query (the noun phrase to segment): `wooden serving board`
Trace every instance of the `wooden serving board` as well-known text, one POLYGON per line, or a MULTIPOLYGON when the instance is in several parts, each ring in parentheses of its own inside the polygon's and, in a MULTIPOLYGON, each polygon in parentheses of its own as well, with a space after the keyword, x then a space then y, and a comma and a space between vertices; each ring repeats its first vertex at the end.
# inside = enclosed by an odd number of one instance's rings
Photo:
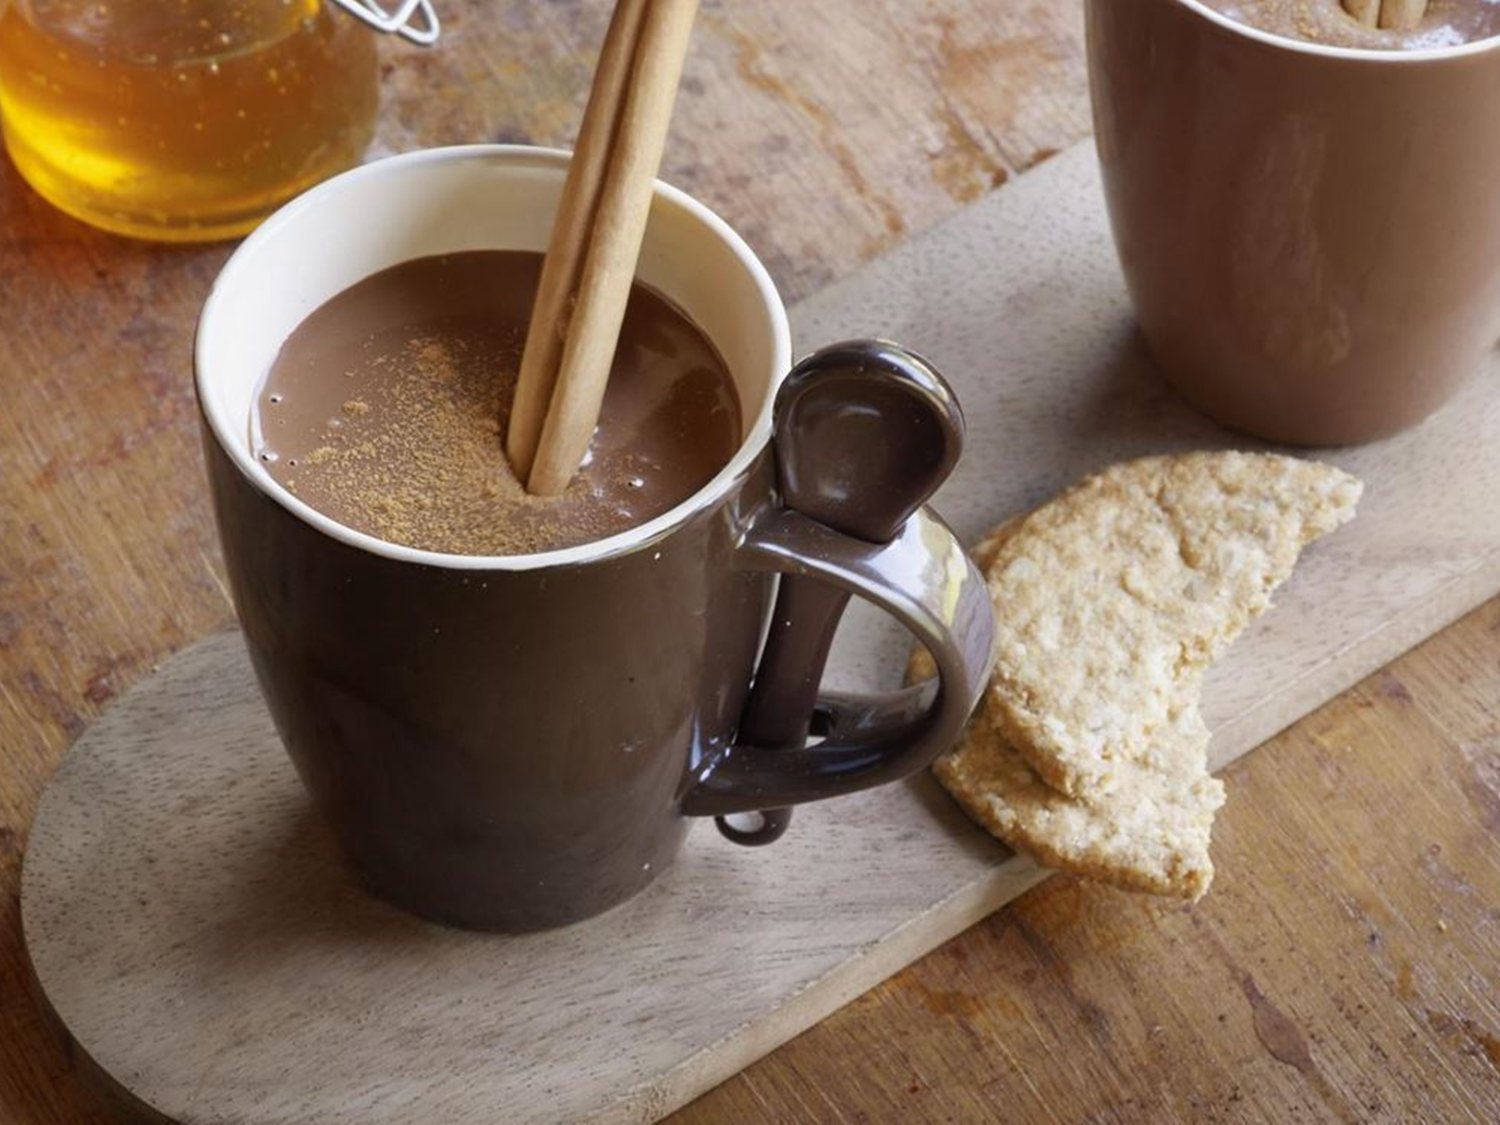
MULTIPOLYGON (((72 748, 41 802, 24 867, 22 914, 39 985, 79 1046, 141 1107, 184 1122, 648 1121, 689 1100, 1036 883, 1045 873, 975 830, 928 778, 798 811, 790 834, 771 849, 741 850, 700 828, 677 865, 640 897, 601 918, 552 934, 500 938, 445 930, 406 916, 356 891, 310 810, 258 696, 239 636, 225 633, 179 654, 133 690, 72 748)), ((798 308, 794 317, 801 349, 849 335, 888 334, 926 353, 954 382, 969 414, 969 452, 937 505, 968 538, 1113 459, 1167 449, 1245 444, 1193 414, 1154 374, 1136 339, 1106 226, 1091 150, 1073 149, 798 308)), ((1206 703, 1218 765, 1228 762, 1500 589, 1500 455, 1500 356, 1458 401, 1419 429, 1385 443, 1329 455, 1369 483, 1358 520, 1310 551, 1269 616, 1254 626, 1210 678, 1206 703)), ((846 687, 895 681, 907 646, 887 622, 861 611, 841 631, 834 679, 846 687)))

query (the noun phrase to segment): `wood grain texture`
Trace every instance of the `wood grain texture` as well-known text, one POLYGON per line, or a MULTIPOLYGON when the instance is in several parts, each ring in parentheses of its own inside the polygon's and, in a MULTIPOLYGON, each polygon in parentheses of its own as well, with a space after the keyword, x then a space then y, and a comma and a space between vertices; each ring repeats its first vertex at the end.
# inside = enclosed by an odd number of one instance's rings
POLYGON ((879 1121, 1490 1122, 1500 1116, 1500 895, 1500 603, 1491 603, 1362 683, 1226 771, 1230 800, 1215 829, 1218 876, 1212 893, 1196 907, 1148 899, 1057 876, 669 1119, 676 1125, 746 1120, 879 1121))
POLYGON ((68 753, 43 798, 26 856, 22 902, 28 951, 49 1000, 84 1052, 145 1103, 182 1122, 300 1125, 490 1120, 499 1106, 516 1123, 649 1121, 734 1072, 785 1037, 788 1017, 805 1026, 889 973, 868 954, 894 944, 901 964, 1035 882, 1035 865, 1017 860, 995 867, 1004 850, 968 824, 929 780, 802 812, 798 832, 772 851, 741 849, 702 826, 677 862, 643 894, 604 916, 555 932, 507 937, 443 929, 380 903, 358 889, 312 811, 275 734, 238 634, 230 632, 194 645, 131 690, 68 753))
MULTIPOLYGON (((744 851, 702 835, 647 894, 605 917, 558 933, 509 940, 450 933, 401 917, 356 893, 312 823, 233 638, 213 640, 174 659, 86 734, 47 793, 28 855, 23 899, 29 948, 50 999, 85 1051, 151 1105, 191 1123, 340 1121, 393 1122, 444 1115, 480 1120, 501 1104, 513 1120, 646 1121, 715 1083, 1031 885, 1037 872, 978 833, 925 779, 802 811, 795 831, 771 850, 744 851)), ((1094 467, 1148 450, 1244 444, 1191 412, 1141 359, 1107 229, 1092 150, 1081 145, 792 310, 796 334, 810 344, 881 326, 939 358, 967 411, 969 454, 935 501, 968 539, 1094 467), (995 307, 1030 315, 993 317, 995 307)), ((1500 485, 1500 453, 1483 436, 1500 428, 1500 391, 1490 376, 1415 433, 1334 456, 1368 483, 1360 519, 1312 550, 1277 601, 1213 671, 1205 695, 1216 763, 1227 762, 1408 646, 1414 622, 1430 630, 1500 588, 1500 531, 1488 508, 1500 485)), ((832 680, 857 691, 896 681, 910 642, 869 610, 853 614, 829 663, 832 680)), ((1478 990, 1477 1026, 1489 1027, 1496 1010, 1478 990)))
MULTIPOLYGON (((21 850, 39 792, 64 749, 113 697, 165 655, 232 621, 203 483, 189 366, 192 322, 228 247, 160 249, 93 231, 49 208, 0 160, 0 384, 6 396, 0 431, 0 888, 0 1121, 84 1125, 110 1118, 47 1032, 26 993, 16 898, 21 850)), ((1087 128, 1079 4, 933 0, 917 9, 898 0, 762 0, 754 4, 705 2, 663 175, 712 204, 752 240, 788 297, 799 296, 983 194, 994 183, 1082 135, 1087 128)), ((569 144, 577 126, 609 10, 607 0, 442 0, 445 41, 432 52, 383 43, 383 106, 373 156, 429 145, 488 140, 569 144)))
MULTIPOLYGON (((1497 886, 1483 846, 1496 835, 1497 676, 1500 612, 1491 605, 1281 738, 1236 771, 1219 835, 1220 888, 1194 912, 1054 880, 683 1112, 685 1120, 882 1120, 898 1110, 920 1120, 1008 1117, 1242 1119, 1354 1116, 1495 1119, 1496 1028, 1475 1001, 1495 960, 1497 886), (1343 732, 1355 756, 1332 781, 1318 730, 1343 732), (1412 797, 1411 779, 1464 799, 1442 810, 1412 797), (1324 839, 1330 812, 1341 834, 1322 855, 1295 842, 1324 839), (1347 1092, 1374 1090, 1365 1110, 1347 1092)), ((187 361, 192 319, 226 248, 159 250, 96 234, 50 211, 0 162, 0 387, 0 747, 0 1120, 26 1125, 114 1120, 26 998, 15 901, 20 850, 40 788, 66 745, 119 691, 165 654, 229 622, 201 477, 187 361)), ((1078 3, 861 0, 707 3, 667 163, 667 176, 711 203, 752 239, 788 296, 803 296, 1082 135, 1087 125, 1078 3)), ((567 143, 607 15, 603 2, 444 0, 447 42, 435 53, 388 48, 380 151, 482 139, 567 143)))

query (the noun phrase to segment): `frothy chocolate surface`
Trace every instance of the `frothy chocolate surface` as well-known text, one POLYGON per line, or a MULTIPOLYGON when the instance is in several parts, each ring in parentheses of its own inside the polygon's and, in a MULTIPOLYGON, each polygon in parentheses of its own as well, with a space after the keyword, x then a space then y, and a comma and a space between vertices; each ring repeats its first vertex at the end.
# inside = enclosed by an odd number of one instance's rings
POLYGON ((1500 0, 1431 0, 1419 27, 1403 31, 1366 28, 1344 11, 1340 0, 1205 0, 1207 5, 1240 22, 1285 37, 1343 47, 1406 50, 1454 46, 1500 35, 1500 0))
POLYGON ((687 317, 664 299, 637 283, 632 293, 600 420, 582 469, 561 497, 531 497, 515 477, 503 452, 504 430, 541 263, 539 253, 479 250, 413 260, 375 274, 331 299, 308 317, 286 341, 258 393, 251 437, 254 450, 278 483, 337 522, 399 545, 462 555, 513 555, 567 547, 607 537, 658 516, 694 493, 726 464, 742 439, 741 411, 733 384, 714 346, 687 317))

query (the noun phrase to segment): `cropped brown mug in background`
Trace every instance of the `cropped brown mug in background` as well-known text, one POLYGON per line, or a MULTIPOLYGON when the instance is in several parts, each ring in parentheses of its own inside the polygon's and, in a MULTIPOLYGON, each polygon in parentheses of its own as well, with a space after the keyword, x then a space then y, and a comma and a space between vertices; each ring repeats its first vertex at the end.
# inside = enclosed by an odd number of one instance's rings
MULTIPOLYGON (((338 177, 285 206, 242 245, 222 271, 200 319, 195 361, 208 467, 227 568, 251 658, 281 736, 313 800, 370 888, 399 905, 444 922, 486 929, 522 930, 558 925, 597 913, 641 890, 673 860, 693 817, 776 809, 766 824, 785 825, 783 807, 893 781, 923 767, 955 739, 987 682, 994 621, 983 579, 945 526, 919 502, 952 466, 961 442, 961 416, 941 378, 895 346, 869 342, 820 353, 790 375, 786 313, 762 264, 721 220, 684 194, 658 184, 638 275, 688 314, 718 346, 739 393, 747 432, 730 464, 692 498, 642 526, 592 544, 523 557, 447 556, 386 543, 336 524, 277 485, 253 455, 248 431, 256 388, 288 334, 320 304, 375 271, 415 257, 473 249, 544 250, 567 164, 564 153, 503 146, 473 146, 392 157, 338 177), (841 600, 820 593, 823 584, 868 598, 895 616, 938 658, 941 686, 875 697, 815 700, 816 680, 841 600), (814 714, 818 745, 737 741, 754 680, 761 714, 803 733, 814 714), (806 598, 813 624, 775 632, 756 672, 776 572, 798 576, 782 595, 806 598), (858 492, 911 499, 889 525, 853 500, 858 492)), ((754 844, 775 835, 738 832, 721 822, 728 835, 754 844)))
POLYGON ((1087 0, 1088 53, 1097 144, 1116 242, 1145 341, 1165 374, 1195 404, 1226 425, 1272 440, 1303 444, 1353 443, 1386 436, 1425 418, 1471 377, 1500 338, 1500 38, 1437 50, 1383 51, 1334 48, 1284 39, 1239 24, 1193 0, 1087 0))

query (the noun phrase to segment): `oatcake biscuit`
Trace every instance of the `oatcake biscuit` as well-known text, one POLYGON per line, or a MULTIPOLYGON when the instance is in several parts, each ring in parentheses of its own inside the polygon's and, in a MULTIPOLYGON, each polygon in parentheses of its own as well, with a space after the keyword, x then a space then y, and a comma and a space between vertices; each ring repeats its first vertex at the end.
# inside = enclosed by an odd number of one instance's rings
MULTIPOLYGON (((1046 864, 1125 887, 1196 899, 1206 891, 1214 875, 1208 848, 1213 816, 1224 800, 1223 784, 1206 774, 1209 734, 1196 705, 1202 671, 1252 616, 1266 608, 1269 591, 1285 577, 1304 543, 1349 518, 1361 485, 1337 469, 1279 458, 1239 454, 1188 454, 1123 464, 1071 490, 1030 517, 1015 517, 982 540, 972 553, 988 575, 1003 629, 1012 604, 995 591, 1016 592, 1001 579, 1017 559, 1033 561, 1039 554, 1028 541, 1035 533, 1066 544, 1072 534, 1067 519, 1055 518, 1060 506, 1088 532, 1098 531, 1100 503, 1110 503, 1109 535, 1091 537, 1105 555, 1089 564, 1094 600, 1108 607, 1118 589, 1130 590, 1141 607, 1131 624, 1134 639, 1153 638, 1178 621, 1199 627, 1181 638, 1176 680, 1166 676, 1158 722, 1110 759, 1075 770, 1082 791, 1072 796, 1048 785, 995 721, 1007 692, 998 675, 955 750, 934 764, 934 773, 970 816, 994 834, 1046 864), (1148 576, 1171 572, 1156 555, 1132 556, 1137 547, 1110 548, 1110 537, 1129 544, 1160 542, 1152 520, 1168 523, 1179 564, 1189 575, 1180 578, 1176 596, 1199 605, 1174 608, 1165 593, 1151 600, 1148 576), (1138 620, 1155 605, 1164 619, 1147 628, 1138 620), (1232 599, 1231 611, 1213 612, 1213 599, 1232 599)), ((1034 603, 1058 596, 1072 598, 1071 619, 1091 619, 1089 583, 1069 582, 1066 575, 1036 584, 1034 603)), ((934 674, 929 654, 918 648, 908 668, 914 682, 934 674)), ((1025 612, 1045 619, 1047 610, 1031 605, 1025 612)), ((1080 650, 1094 643, 1089 636, 1076 637, 1080 650)), ((1094 701, 1081 699, 1078 709, 1087 711, 1094 701)), ((1158 666, 1142 662, 1143 675, 1158 666)))
POLYGON ((1126 763, 1151 763, 1160 733, 1185 709, 1195 709, 1202 673, 1249 621, 1268 607, 1270 592, 1288 576, 1303 546, 1351 518, 1362 485, 1337 468, 1278 455, 1204 452, 1146 458, 1112 467, 1072 488, 1030 515, 1000 547, 987 575, 997 612, 996 668, 988 696, 989 715, 998 729, 1047 784, 1073 796, 1095 796, 1123 783, 1126 763))
MULTIPOLYGON (((994 835, 1045 864, 1134 890, 1197 899, 1206 891, 1214 875, 1208 848, 1213 815, 1224 799, 1223 785, 1206 774, 1207 731, 1195 710, 1184 712, 1157 750, 1158 767, 1131 764, 1123 784, 1100 803, 1069 797, 1049 787, 994 727, 986 697, 967 726, 957 748, 934 763, 933 773, 970 817, 994 835)), ((996 528, 971 551, 981 569, 988 571, 1002 547, 1025 517, 1019 516, 996 528)), ((907 669, 910 683, 930 678, 936 671, 928 651, 918 646, 907 669)))
POLYGON ((957 749, 934 764, 934 774, 970 817, 1005 842, 1034 856, 1042 864, 1132 889, 1196 899, 1207 890, 1214 874, 1208 848, 1214 814, 1224 801, 1223 783, 1207 774, 1203 757, 1209 736, 1195 712, 1184 712, 1178 723, 1160 732, 1154 765, 1127 764, 1114 790, 1099 800, 1069 797, 1049 787, 995 728, 984 708, 969 723, 957 749))

